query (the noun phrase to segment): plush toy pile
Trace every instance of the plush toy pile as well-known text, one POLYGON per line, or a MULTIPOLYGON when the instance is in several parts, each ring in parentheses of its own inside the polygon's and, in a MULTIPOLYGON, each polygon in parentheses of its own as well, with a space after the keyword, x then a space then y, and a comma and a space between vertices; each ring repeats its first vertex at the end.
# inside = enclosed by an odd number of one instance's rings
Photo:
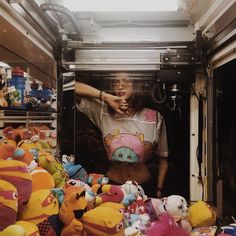
MULTIPOLYGON (((64 155, 62 164, 52 153, 47 152, 39 142, 37 130, 26 131, 9 127, 4 130, 6 139, 1 143, 0 150, 0 236, 50 236, 56 235, 67 236, 136 236, 140 235, 155 236, 211 236, 216 235, 216 211, 204 201, 198 201, 189 207, 185 199, 178 195, 171 195, 160 199, 147 197, 138 182, 128 181, 122 185, 109 184, 109 179, 104 175, 97 173, 88 174, 81 165, 74 164, 73 159, 64 155)), ((236 235, 236 226, 233 224, 223 227, 219 236, 236 235)))

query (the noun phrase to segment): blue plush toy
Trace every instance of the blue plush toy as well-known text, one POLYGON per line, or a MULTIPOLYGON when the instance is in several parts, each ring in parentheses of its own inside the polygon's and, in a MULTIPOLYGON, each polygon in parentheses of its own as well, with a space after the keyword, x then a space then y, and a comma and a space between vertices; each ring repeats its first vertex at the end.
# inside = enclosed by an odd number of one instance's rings
POLYGON ((66 170, 68 174, 70 179, 78 179, 86 183, 87 183, 88 177, 88 175, 85 169, 79 164, 75 164, 74 162, 70 162, 70 163, 63 164, 63 165, 66 170))

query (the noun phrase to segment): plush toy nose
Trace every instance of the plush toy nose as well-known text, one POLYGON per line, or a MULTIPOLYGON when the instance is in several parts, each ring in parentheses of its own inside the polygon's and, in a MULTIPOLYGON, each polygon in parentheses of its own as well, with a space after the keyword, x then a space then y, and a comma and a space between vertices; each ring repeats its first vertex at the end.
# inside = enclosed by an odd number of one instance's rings
POLYGON ((80 219, 83 215, 85 211, 86 213, 86 209, 82 210, 74 210, 74 215, 76 219, 80 219))

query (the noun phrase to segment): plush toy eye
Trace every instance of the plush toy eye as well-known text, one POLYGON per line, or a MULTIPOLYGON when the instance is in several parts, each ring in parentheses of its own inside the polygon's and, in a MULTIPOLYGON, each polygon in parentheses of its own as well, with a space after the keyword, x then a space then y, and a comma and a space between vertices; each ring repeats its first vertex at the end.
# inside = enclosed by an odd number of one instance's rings
POLYGON ((24 143, 25 143, 29 144, 33 142, 29 140, 25 140, 24 143))
POLYGON ((69 184, 73 186, 77 185, 76 184, 76 182, 74 181, 70 181, 69 184))
POLYGON ((13 192, 13 196, 12 196, 14 200, 16 200, 18 196, 19 195, 15 192, 13 192))
POLYGON ((121 224, 118 224, 116 228, 117 232, 123 229, 124 225, 123 227, 123 223, 119 223, 121 224))
POLYGON ((123 214, 125 213, 124 209, 119 209, 119 212, 123 214))

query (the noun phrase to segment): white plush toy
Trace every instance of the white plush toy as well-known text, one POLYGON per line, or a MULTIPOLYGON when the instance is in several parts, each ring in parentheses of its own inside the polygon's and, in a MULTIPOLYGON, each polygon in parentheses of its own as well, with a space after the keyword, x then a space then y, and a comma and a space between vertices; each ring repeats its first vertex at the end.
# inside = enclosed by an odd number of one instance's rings
POLYGON ((184 197, 183 197, 179 195, 170 195, 170 196, 159 199, 155 198, 150 198, 145 201, 146 206, 148 214, 151 216, 151 221, 153 221, 157 220, 160 214, 164 212, 168 212, 170 215, 174 217, 175 221, 178 221, 186 218, 188 214, 188 210, 189 208, 187 202, 184 197))
POLYGON ((122 185, 121 186, 121 187, 125 195, 132 194, 133 194, 137 196, 141 196, 143 198, 141 199, 146 199, 147 197, 144 192, 143 188, 135 181, 127 181, 122 185))

